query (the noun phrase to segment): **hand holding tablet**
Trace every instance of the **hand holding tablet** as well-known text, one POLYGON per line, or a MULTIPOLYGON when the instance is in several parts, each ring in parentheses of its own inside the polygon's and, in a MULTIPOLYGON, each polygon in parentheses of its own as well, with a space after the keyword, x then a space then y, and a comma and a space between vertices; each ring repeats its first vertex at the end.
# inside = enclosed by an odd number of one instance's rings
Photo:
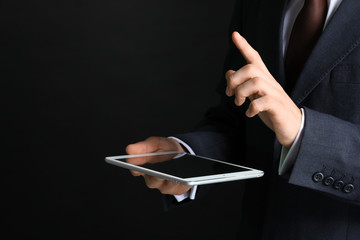
MULTIPOLYGON (((150 137, 145 140, 137 143, 128 145, 126 149, 127 154, 132 155, 160 152, 171 151, 177 151, 184 152, 184 150, 178 141, 170 138, 162 137, 150 137)), ((153 189, 157 189, 163 194, 176 195, 180 195, 185 193, 189 191, 192 187, 173 182, 160 178, 149 175, 132 170, 130 170, 133 176, 143 176, 147 187, 153 189)), ((131 158, 129 162, 135 164, 134 160, 138 160, 135 158, 131 158)), ((134 165, 139 164, 138 162, 134 165)))
POLYGON ((193 187, 191 186, 213 183, 238 180, 243 179, 260 177, 264 174, 262 171, 244 167, 198 156, 186 154, 179 143, 173 139, 161 137, 150 137, 144 141, 129 145, 127 148, 128 155, 106 157, 105 161, 114 165, 129 169, 134 176, 143 175, 146 183, 147 187, 158 189, 162 194, 179 195, 185 193, 193 187))
POLYGON ((263 176, 263 172, 262 171, 224 162, 217 160, 189 154, 182 152, 173 151, 171 152, 161 152, 145 154, 116 156, 106 157, 106 162, 125 168, 166 180, 188 186, 193 186, 214 183, 232 181, 244 179, 255 178, 263 176))

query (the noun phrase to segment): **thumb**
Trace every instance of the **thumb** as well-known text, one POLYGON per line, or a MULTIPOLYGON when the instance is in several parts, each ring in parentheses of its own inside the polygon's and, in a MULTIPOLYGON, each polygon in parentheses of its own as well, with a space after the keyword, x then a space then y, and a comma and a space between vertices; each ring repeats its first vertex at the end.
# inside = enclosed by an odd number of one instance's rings
POLYGON ((133 144, 129 144, 126 148, 126 152, 131 155, 135 154, 139 154, 150 153, 155 152, 159 150, 159 146, 160 138, 156 137, 150 137, 145 140, 133 144))

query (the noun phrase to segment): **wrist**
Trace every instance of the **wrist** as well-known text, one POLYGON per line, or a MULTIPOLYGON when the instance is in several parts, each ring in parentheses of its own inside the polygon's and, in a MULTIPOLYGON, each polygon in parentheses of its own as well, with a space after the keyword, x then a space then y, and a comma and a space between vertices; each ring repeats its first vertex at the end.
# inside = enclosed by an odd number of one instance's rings
POLYGON ((295 127, 294 128, 292 136, 290 139, 291 139, 287 144, 285 143, 281 145, 289 150, 299 137, 299 135, 303 128, 304 124, 304 111, 302 107, 300 110, 299 108, 299 112, 296 117, 297 121, 296 119, 297 124, 294 124, 295 127))

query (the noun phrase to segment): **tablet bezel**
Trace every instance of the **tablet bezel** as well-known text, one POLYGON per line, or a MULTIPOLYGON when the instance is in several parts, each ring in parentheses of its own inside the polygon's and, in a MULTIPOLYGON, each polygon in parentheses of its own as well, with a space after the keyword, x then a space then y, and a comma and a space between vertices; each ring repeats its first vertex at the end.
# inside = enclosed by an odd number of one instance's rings
POLYGON ((262 177, 265 173, 263 171, 243 166, 222 161, 214 159, 196 155, 191 156, 205 159, 211 161, 215 161, 219 163, 230 165, 241 168, 243 171, 220 174, 201 176, 198 177, 184 178, 157 171, 140 166, 136 165, 126 162, 120 160, 131 158, 153 156, 171 154, 171 155, 178 154, 179 156, 188 155, 192 155, 188 153, 173 151, 167 152, 159 152, 142 154, 130 155, 109 156, 105 158, 105 161, 110 164, 111 164, 131 170, 134 170, 146 174, 157 177, 174 182, 189 186, 201 185, 206 184, 225 182, 239 180, 262 177), (243 169, 248 169, 245 172, 243 169))

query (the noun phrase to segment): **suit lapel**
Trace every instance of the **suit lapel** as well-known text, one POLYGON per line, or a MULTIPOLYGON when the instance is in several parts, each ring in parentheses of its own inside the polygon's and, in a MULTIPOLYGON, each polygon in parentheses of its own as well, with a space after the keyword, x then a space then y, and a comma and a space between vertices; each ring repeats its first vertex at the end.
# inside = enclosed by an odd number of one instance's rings
POLYGON ((359 15, 360 4, 360 0, 344 0, 328 24, 305 65, 291 96, 295 103, 299 105, 330 72, 334 68, 360 43, 360 13, 359 15))

